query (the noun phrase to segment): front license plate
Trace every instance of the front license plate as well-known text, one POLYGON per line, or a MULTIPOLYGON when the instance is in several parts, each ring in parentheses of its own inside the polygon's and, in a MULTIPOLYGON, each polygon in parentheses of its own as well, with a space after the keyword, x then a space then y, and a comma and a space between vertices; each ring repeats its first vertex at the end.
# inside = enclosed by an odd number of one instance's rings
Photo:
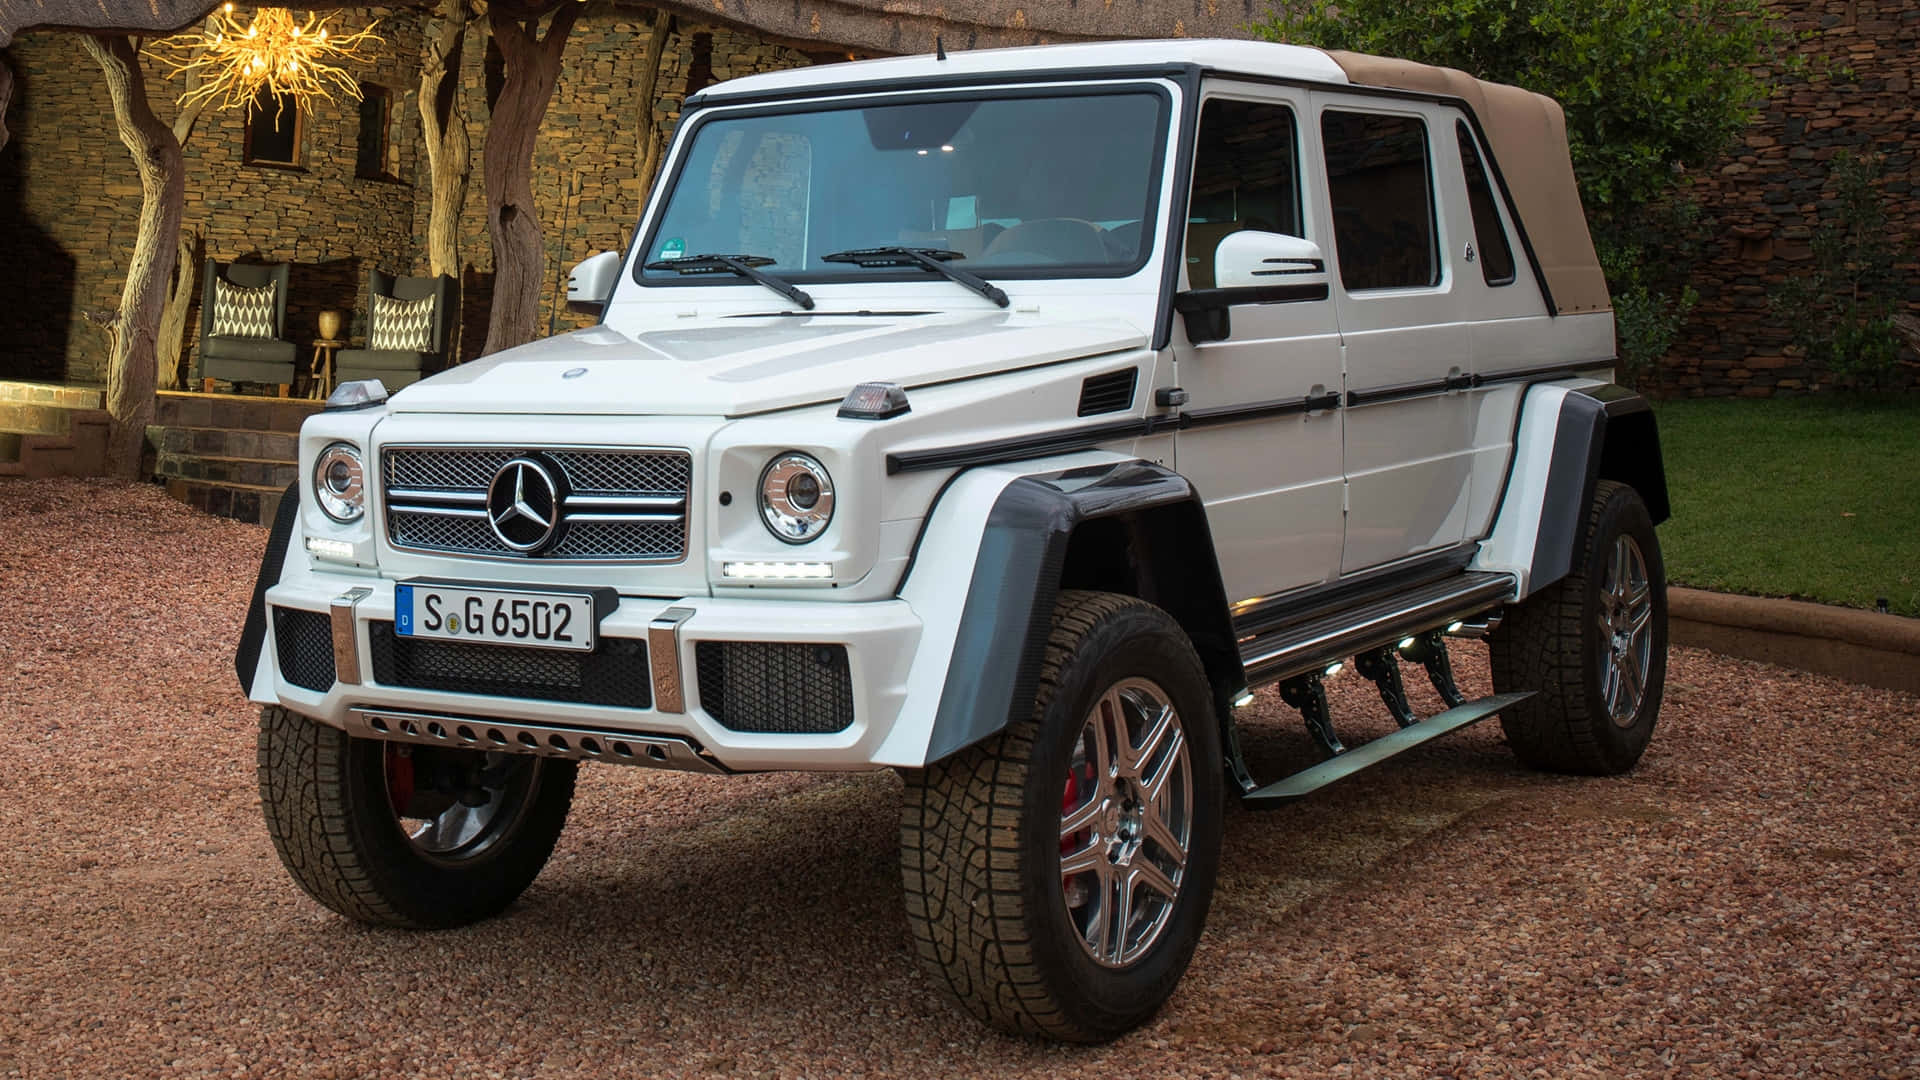
POLYGON ((395 630, 397 635, 471 642, 589 651, 595 647, 596 627, 594 597, 585 593, 505 590, 436 585, 395 585, 395 630))

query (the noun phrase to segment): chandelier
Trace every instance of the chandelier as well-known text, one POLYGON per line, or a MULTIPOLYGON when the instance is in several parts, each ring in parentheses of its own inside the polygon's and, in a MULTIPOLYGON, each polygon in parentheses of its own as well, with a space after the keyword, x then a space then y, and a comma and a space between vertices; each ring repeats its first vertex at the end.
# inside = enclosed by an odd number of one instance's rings
POLYGON ((373 31, 378 21, 355 33, 331 35, 324 18, 311 14, 301 23, 286 8, 268 7, 257 10, 251 23, 243 27, 235 16, 232 2, 211 15, 199 35, 182 35, 164 40, 155 55, 176 74, 193 73, 200 77, 176 102, 182 106, 207 103, 223 110, 252 104, 262 89, 292 97, 301 109, 310 113, 313 97, 333 99, 332 90, 338 90, 357 101, 361 96, 357 82, 339 63, 370 60, 361 48, 383 42, 373 31))

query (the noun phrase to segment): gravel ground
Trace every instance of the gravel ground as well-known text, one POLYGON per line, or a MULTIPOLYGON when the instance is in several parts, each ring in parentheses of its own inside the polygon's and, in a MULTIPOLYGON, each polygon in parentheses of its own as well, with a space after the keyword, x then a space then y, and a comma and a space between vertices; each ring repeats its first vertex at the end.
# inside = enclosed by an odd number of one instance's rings
MULTIPOLYGON (((548 869, 507 916, 462 931, 422 934, 362 929, 309 902, 282 872, 260 822, 252 763, 255 713, 238 694, 229 661, 266 531, 199 515, 147 488, 97 481, 0 481, 0 692, 10 747, 0 780, 0 856, 0 1077, 219 1076, 1013 1075, 1582 1076, 1920 1076, 1920 890, 1914 883, 1920 698, 1678 649, 1660 732, 1641 767, 1624 779, 1571 781, 1519 771, 1490 723, 1441 741, 1283 812, 1229 814, 1225 862, 1209 930, 1180 991, 1153 1024, 1108 1047, 1043 1046, 988 1033, 938 1000, 909 953, 894 846, 898 781, 889 774, 716 779, 606 767, 584 769, 571 827, 548 869)), ((1263 694, 1250 735, 1252 755, 1273 767, 1310 753, 1303 735, 1263 694)), ((1390 726, 1366 685, 1349 674, 1336 680, 1336 708, 1359 734, 1390 726)), ((1484 685, 1484 657, 1461 649, 1467 683, 1484 685)))

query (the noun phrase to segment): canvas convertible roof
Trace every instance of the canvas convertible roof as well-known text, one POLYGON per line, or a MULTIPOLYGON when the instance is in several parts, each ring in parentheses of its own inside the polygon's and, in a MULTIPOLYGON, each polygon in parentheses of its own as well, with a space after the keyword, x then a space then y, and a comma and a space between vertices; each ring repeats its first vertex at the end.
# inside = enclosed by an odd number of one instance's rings
POLYGON ((1342 51, 1327 52, 1354 84, 1445 95, 1463 100, 1476 116, 1502 175, 1557 314, 1608 310, 1611 301, 1586 223, 1571 165, 1563 109, 1554 99, 1513 86, 1486 82, 1454 69, 1342 51))

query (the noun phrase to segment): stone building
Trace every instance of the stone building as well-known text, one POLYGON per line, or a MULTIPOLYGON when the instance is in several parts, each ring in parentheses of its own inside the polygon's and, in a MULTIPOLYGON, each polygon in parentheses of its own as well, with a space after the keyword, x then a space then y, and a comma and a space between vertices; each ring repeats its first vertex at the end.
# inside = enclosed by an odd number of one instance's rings
MULTIPOLYGON (((950 50, 1114 37, 1237 36, 1267 7, 1262 0, 1079 0, 1041 5, 1004 0, 938 5, 875 0, 711 0, 663 5, 677 14, 653 102, 636 101, 652 9, 594 0, 571 33, 559 82, 538 140, 534 170, 550 276, 541 298, 541 324, 572 325, 564 310, 554 312, 563 269, 588 252, 621 247, 642 206, 638 132, 645 109, 670 128, 686 94, 715 80, 782 67, 931 49, 938 34, 950 50)), ((1782 77, 1742 147, 1698 187, 1717 223, 1697 284, 1703 301, 1662 377, 1678 393, 1767 393, 1805 388, 1818 379, 1785 349, 1786 331, 1766 307, 1768 285, 1800 271, 1823 208, 1827 162, 1841 146, 1887 153, 1886 193, 1911 258, 1920 224, 1920 192, 1913 183, 1920 124, 1912 82, 1920 44, 1920 10, 1906 0, 1772 0, 1779 12, 1808 34, 1799 47, 1819 60, 1782 77)), ((424 273, 429 187, 417 109, 418 66, 426 16, 414 8, 343 8, 331 16, 337 26, 358 27, 378 19, 383 43, 357 75, 372 104, 321 101, 297 124, 290 153, 258 149, 252 121, 240 112, 207 112, 187 143, 185 229, 199 234, 203 257, 294 263, 287 330, 305 353, 320 309, 362 313, 367 269, 424 273)), ((6 121, 13 137, 0 152, 0 273, 10 302, 0 306, 0 379, 103 380, 107 341, 84 314, 115 307, 132 241, 141 188, 113 122, 100 74, 71 31, 40 30, 19 34, 3 54, 16 77, 6 121)), ((459 241, 465 322, 457 348, 471 358, 482 344, 492 266, 480 165, 490 90, 500 75, 478 22, 463 53, 461 102, 473 142, 473 173, 459 241)), ((163 119, 184 87, 150 61, 151 94, 163 119)), ((1907 309, 1920 315, 1920 273, 1911 273, 1907 309)), ((199 317, 188 316, 189 354, 199 317)))

